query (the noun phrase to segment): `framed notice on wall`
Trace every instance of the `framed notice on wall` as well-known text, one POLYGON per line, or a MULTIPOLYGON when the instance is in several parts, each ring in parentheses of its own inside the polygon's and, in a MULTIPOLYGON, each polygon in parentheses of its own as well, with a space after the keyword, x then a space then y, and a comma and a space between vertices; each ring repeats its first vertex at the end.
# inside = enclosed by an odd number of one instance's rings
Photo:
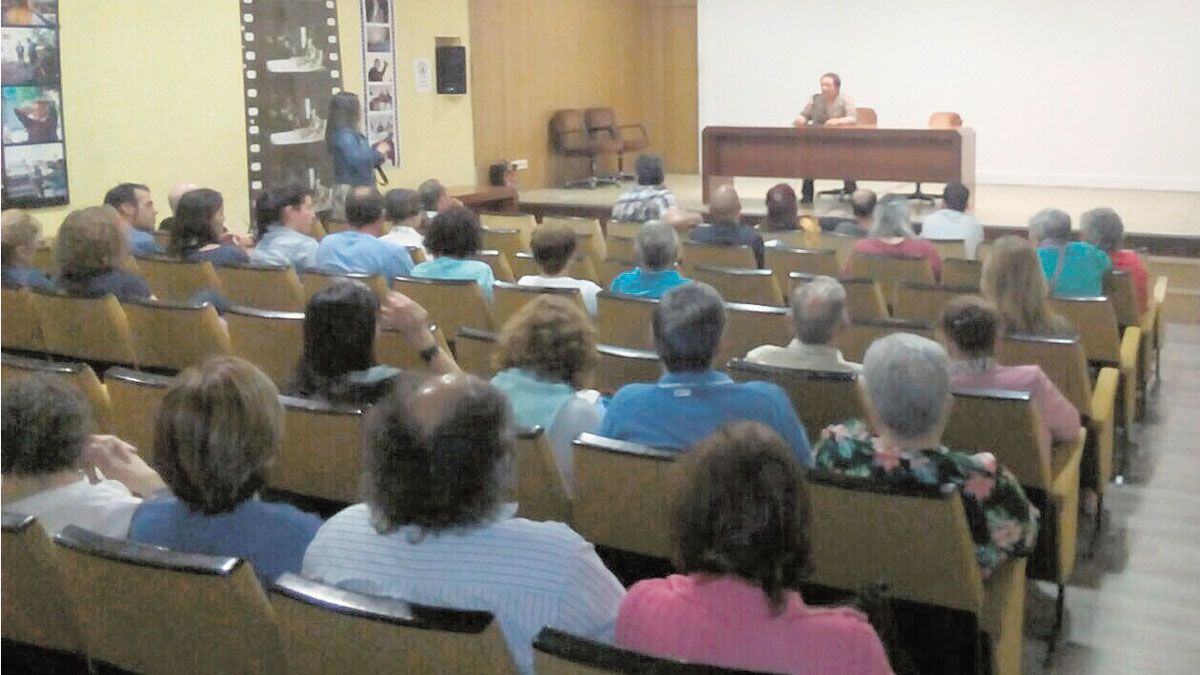
POLYGON ((363 85, 364 129, 370 144, 384 143, 388 146, 387 162, 394 166, 399 166, 397 98, 394 19, 392 0, 361 0, 363 59, 363 85))
POLYGON ((265 188, 287 184, 303 184, 313 191, 317 210, 329 209, 334 181, 332 164, 325 142, 325 124, 331 97, 343 89, 335 0, 241 0, 244 91, 246 112, 249 190, 252 203, 265 188))
POLYGON ((18 207, 29 208, 65 204, 69 201, 65 147, 58 19, 58 0, 31 0, 27 2, 4 3, 0 20, 0 71, 3 123, 2 161, 3 169, 3 204, 5 208, 18 207))

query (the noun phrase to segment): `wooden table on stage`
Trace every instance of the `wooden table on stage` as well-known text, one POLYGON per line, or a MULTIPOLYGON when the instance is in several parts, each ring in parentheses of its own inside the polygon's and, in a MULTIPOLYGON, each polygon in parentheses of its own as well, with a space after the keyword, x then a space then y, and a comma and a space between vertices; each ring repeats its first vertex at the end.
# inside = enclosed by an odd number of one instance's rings
POLYGON ((817 178, 941 183, 958 182, 967 186, 974 197, 975 175, 975 138, 973 129, 888 129, 868 127, 710 127, 703 129, 702 199, 707 203, 712 189, 737 177, 817 178))
POLYGON ((507 186, 454 186, 447 188, 448 194, 459 199, 466 206, 479 211, 515 213, 519 212, 518 203, 518 192, 516 188, 507 186))

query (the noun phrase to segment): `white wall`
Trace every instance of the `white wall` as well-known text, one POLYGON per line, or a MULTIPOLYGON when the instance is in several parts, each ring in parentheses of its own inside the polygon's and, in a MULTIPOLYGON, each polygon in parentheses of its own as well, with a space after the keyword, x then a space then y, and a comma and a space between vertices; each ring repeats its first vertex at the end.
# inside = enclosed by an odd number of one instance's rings
POLYGON ((817 88, 820 74, 832 70, 842 75, 844 92, 861 105, 877 109, 881 127, 923 127, 931 111, 958 111, 977 134, 977 180, 986 183, 1200 191, 1200 1, 1194 0, 908 0, 859 0, 851 4, 806 0, 699 0, 698 11, 699 128, 712 125, 787 126, 817 88))

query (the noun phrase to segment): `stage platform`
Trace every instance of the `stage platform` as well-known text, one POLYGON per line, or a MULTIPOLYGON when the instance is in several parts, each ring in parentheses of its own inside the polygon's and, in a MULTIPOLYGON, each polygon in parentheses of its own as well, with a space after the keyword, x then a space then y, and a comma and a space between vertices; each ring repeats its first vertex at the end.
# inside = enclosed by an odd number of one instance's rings
MULTIPOLYGON (((1055 207, 1068 211, 1077 227, 1078 216, 1084 211, 1099 206, 1113 207, 1125 223, 1128 246, 1146 249, 1152 255, 1200 258, 1200 192, 1157 191, 998 185, 981 184, 976 187, 974 213, 987 227, 989 239, 1017 229, 1024 229, 1029 217, 1042 208, 1055 207)), ((541 189, 519 190, 520 210, 537 214, 572 215, 606 218, 619 195, 632 184, 627 182, 619 186, 607 186, 594 189, 541 189)), ((780 180, 759 178, 737 178, 735 182, 748 220, 755 221, 765 214, 764 198, 767 190, 780 180)), ((703 212, 707 210, 701 199, 701 178, 694 174, 670 174, 665 184, 673 190, 681 208, 703 212)), ((812 207, 803 207, 801 212, 819 215, 849 214, 848 204, 831 197, 820 197, 812 207)), ((858 185, 875 190, 879 194, 912 192, 915 184, 860 181, 858 185)), ((914 217, 917 221, 937 207, 913 201, 914 217)), ((817 189, 832 189, 842 185, 835 181, 817 181, 817 189)), ((942 186, 926 184, 921 187, 928 193, 939 193, 942 186)), ((787 180, 796 190, 800 193, 800 180, 787 180)))

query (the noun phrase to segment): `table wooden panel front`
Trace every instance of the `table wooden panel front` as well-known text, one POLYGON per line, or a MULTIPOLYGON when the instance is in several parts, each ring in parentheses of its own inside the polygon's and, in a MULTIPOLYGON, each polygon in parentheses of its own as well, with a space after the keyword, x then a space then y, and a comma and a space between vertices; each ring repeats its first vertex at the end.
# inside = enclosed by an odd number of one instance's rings
POLYGON ((819 178, 943 183, 960 181, 974 192, 975 176, 975 137, 972 129, 885 129, 866 127, 706 127, 703 133, 703 160, 702 175, 703 199, 707 204, 710 190, 737 177, 819 178))

